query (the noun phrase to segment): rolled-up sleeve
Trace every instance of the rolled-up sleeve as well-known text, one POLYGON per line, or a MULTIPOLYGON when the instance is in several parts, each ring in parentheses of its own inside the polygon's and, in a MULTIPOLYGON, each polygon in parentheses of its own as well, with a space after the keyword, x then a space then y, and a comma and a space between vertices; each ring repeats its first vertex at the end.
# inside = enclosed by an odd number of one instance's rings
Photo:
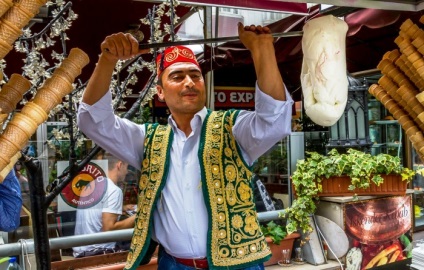
POLYGON ((293 101, 286 88, 286 101, 280 101, 275 99, 261 91, 256 83, 255 96, 255 111, 242 111, 237 118, 236 123, 233 128, 233 132, 236 139, 243 151, 245 158, 249 164, 251 164, 275 144, 287 136, 291 133, 291 120, 293 101))
POLYGON ((112 106, 112 97, 110 91, 104 96, 99 101, 92 105, 81 102, 78 111, 78 116, 77 121, 79 129, 89 138, 93 140, 98 145, 113 155, 139 169, 140 167, 143 155, 143 146, 145 134, 145 130, 144 125, 138 125, 126 119, 121 118, 115 115, 112 106))

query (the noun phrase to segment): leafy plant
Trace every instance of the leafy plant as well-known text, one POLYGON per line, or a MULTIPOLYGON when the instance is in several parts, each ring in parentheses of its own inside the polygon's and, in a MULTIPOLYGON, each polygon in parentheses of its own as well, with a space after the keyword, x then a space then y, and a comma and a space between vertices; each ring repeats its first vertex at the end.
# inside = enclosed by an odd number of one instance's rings
POLYGON ((297 161, 297 167, 292 176, 292 181, 297 198, 293 202, 290 208, 286 210, 285 214, 281 214, 282 217, 287 218, 287 231, 289 234, 300 229, 305 233, 309 233, 313 231, 309 221, 310 215, 316 211, 316 204, 319 200, 318 193, 322 191, 322 179, 334 176, 349 176, 351 180, 349 190, 353 191, 356 189, 365 189, 369 187, 372 180, 378 187, 384 180, 381 175, 386 174, 390 174, 401 175, 403 181, 411 181, 416 172, 408 168, 402 166, 399 157, 386 154, 373 155, 353 149, 348 149, 346 153, 340 154, 336 149, 332 149, 326 156, 313 152, 307 152, 309 158, 297 161))
POLYGON ((265 237, 270 237, 274 244, 280 244, 281 241, 287 236, 287 232, 285 226, 279 225, 274 222, 275 221, 271 221, 265 225, 261 225, 261 230, 265 237))

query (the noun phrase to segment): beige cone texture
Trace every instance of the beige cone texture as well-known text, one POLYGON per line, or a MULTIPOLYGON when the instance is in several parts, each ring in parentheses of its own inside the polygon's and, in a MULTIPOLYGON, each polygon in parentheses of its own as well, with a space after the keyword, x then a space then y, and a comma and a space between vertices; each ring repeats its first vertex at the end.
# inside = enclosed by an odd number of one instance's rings
MULTIPOLYGON (((21 149, 25 147, 32 135, 36 132, 38 125, 46 121, 51 110, 62 102, 63 97, 72 92, 73 88, 72 84, 76 77, 81 74, 82 68, 89 63, 89 59, 86 53, 77 48, 72 48, 68 57, 63 61, 60 67, 55 70, 50 78, 49 77, 38 90, 33 99, 27 102, 20 113, 15 113, 3 132, 0 136, 0 153, 2 153, 0 160, 0 184, 4 178, 2 175, 7 175, 9 166, 13 158, 21 149)), ((8 113, 12 112, 24 93, 30 88, 31 84, 26 79, 19 75, 13 74, 7 88, 5 84, 0 92, 0 122, 4 114, 7 118, 8 113), (6 102, 2 102, 2 100, 15 102, 13 106, 9 106, 6 102), (15 90, 21 88, 21 93, 15 90), (20 93, 19 99, 15 93, 20 93), (6 91, 4 95, 2 94, 6 87, 6 91)))
MULTIPOLYGON (((385 53, 377 68, 382 72, 383 76, 379 79, 378 84, 374 84, 369 87, 369 93, 374 96, 380 101, 399 123, 406 133, 413 146, 420 157, 424 162, 424 91, 424 56, 424 30, 414 23, 409 18, 401 24, 399 35, 394 41, 399 48, 385 53)), ((420 23, 424 23, 424 15, 420 19, 420 23)))

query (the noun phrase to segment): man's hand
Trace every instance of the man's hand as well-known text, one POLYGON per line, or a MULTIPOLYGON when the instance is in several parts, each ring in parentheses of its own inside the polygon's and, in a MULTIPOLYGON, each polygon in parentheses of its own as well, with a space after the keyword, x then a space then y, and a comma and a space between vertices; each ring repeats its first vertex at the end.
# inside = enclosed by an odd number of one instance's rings
POLYGON ((139 43, 134 36, 128 33, 124 34, 125 33, 117 33, 106 37, 104 41, 102 42, 101 47, 102 52, 101 56, 103 59, 112 63, 116 63, 119 60, 127 60, 137 56, 143 53, 148 53, 150 50, 139 50, 139 43))
POLYGON ((136 205, 134 204, 128 204, 123 206, 123 211, 133 211, 135 209, 136 205))
POLYGON ((108 92, 113 72, 118 60, 127 60, 137 56, 143 53, 148 53, 150 49, 143 50, 139 50, 139 43, 131 34, 117 33, 106 37, 101 46, 101 52, 99 60, 83 94, 82 101, 88 105, 92 105, 98 101, 108 92))
POLYGON ((273 43, 274 39, 271 34, 271 30, 267 27, 263 27, 259 25, 257 26, 254 25, 246 26, 239 22, 238 25, 238 33, 241 41, 248 50, 252 51, 256 49, 260 49, 264 45, 273 43))
POLYGON ((280 73, 275 55, 274 43, 274 39, 269 28, 255 25, 245 26, 241 23, 238 23, 238 32, 241 41, 251 54, 255 68, 258 86, 261 91, 269 95, 273 98, 282 101, 286 100, 284 84, 280 73))

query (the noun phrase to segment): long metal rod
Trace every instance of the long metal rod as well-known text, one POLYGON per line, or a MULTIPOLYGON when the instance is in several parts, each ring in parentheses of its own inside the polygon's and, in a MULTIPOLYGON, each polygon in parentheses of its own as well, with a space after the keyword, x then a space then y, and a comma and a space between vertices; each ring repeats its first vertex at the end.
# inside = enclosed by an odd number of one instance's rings
MULTIPOLYGON (((235 41, 239 40, 239 36, 232 36, 230 37, 222 37, 206 39, 186 40, 170 42, 156 43, 143 43, 139 44, 139 49, 144 49, 159 48, 172 46, 185 45, 208 44, 213 43, 224 42, 235 41)), ((291 31, 289 32, 274 33, 271 35, 275 38, 280 37, 292 37, 301 36, 303 35, 303 31, 291 31)))
MULTIPOLYGON (((79 235, 69 236, 49 239, 49 246, 51 250, 64 249, 79 246, 85 245, 96 244, 107 242, 121 241, 126 240, 131 240, 133 233, 133 229, 125 229, 113 231, 101 232, 93 234, 79 235)), ((17 243, 12 243, 8 244, 0 245, 0 258, 3 257, 20 255, 22 251, 22 245, 24 242, 28 253, 31 254, 35 251, 34 243, 34 239, 30 239, 17 243)), ((280 219, 280 216, 284 214, 286 209, 273 211, 261 212, 257 214, 259 221, 264 221, 275 220, 280 219)))

